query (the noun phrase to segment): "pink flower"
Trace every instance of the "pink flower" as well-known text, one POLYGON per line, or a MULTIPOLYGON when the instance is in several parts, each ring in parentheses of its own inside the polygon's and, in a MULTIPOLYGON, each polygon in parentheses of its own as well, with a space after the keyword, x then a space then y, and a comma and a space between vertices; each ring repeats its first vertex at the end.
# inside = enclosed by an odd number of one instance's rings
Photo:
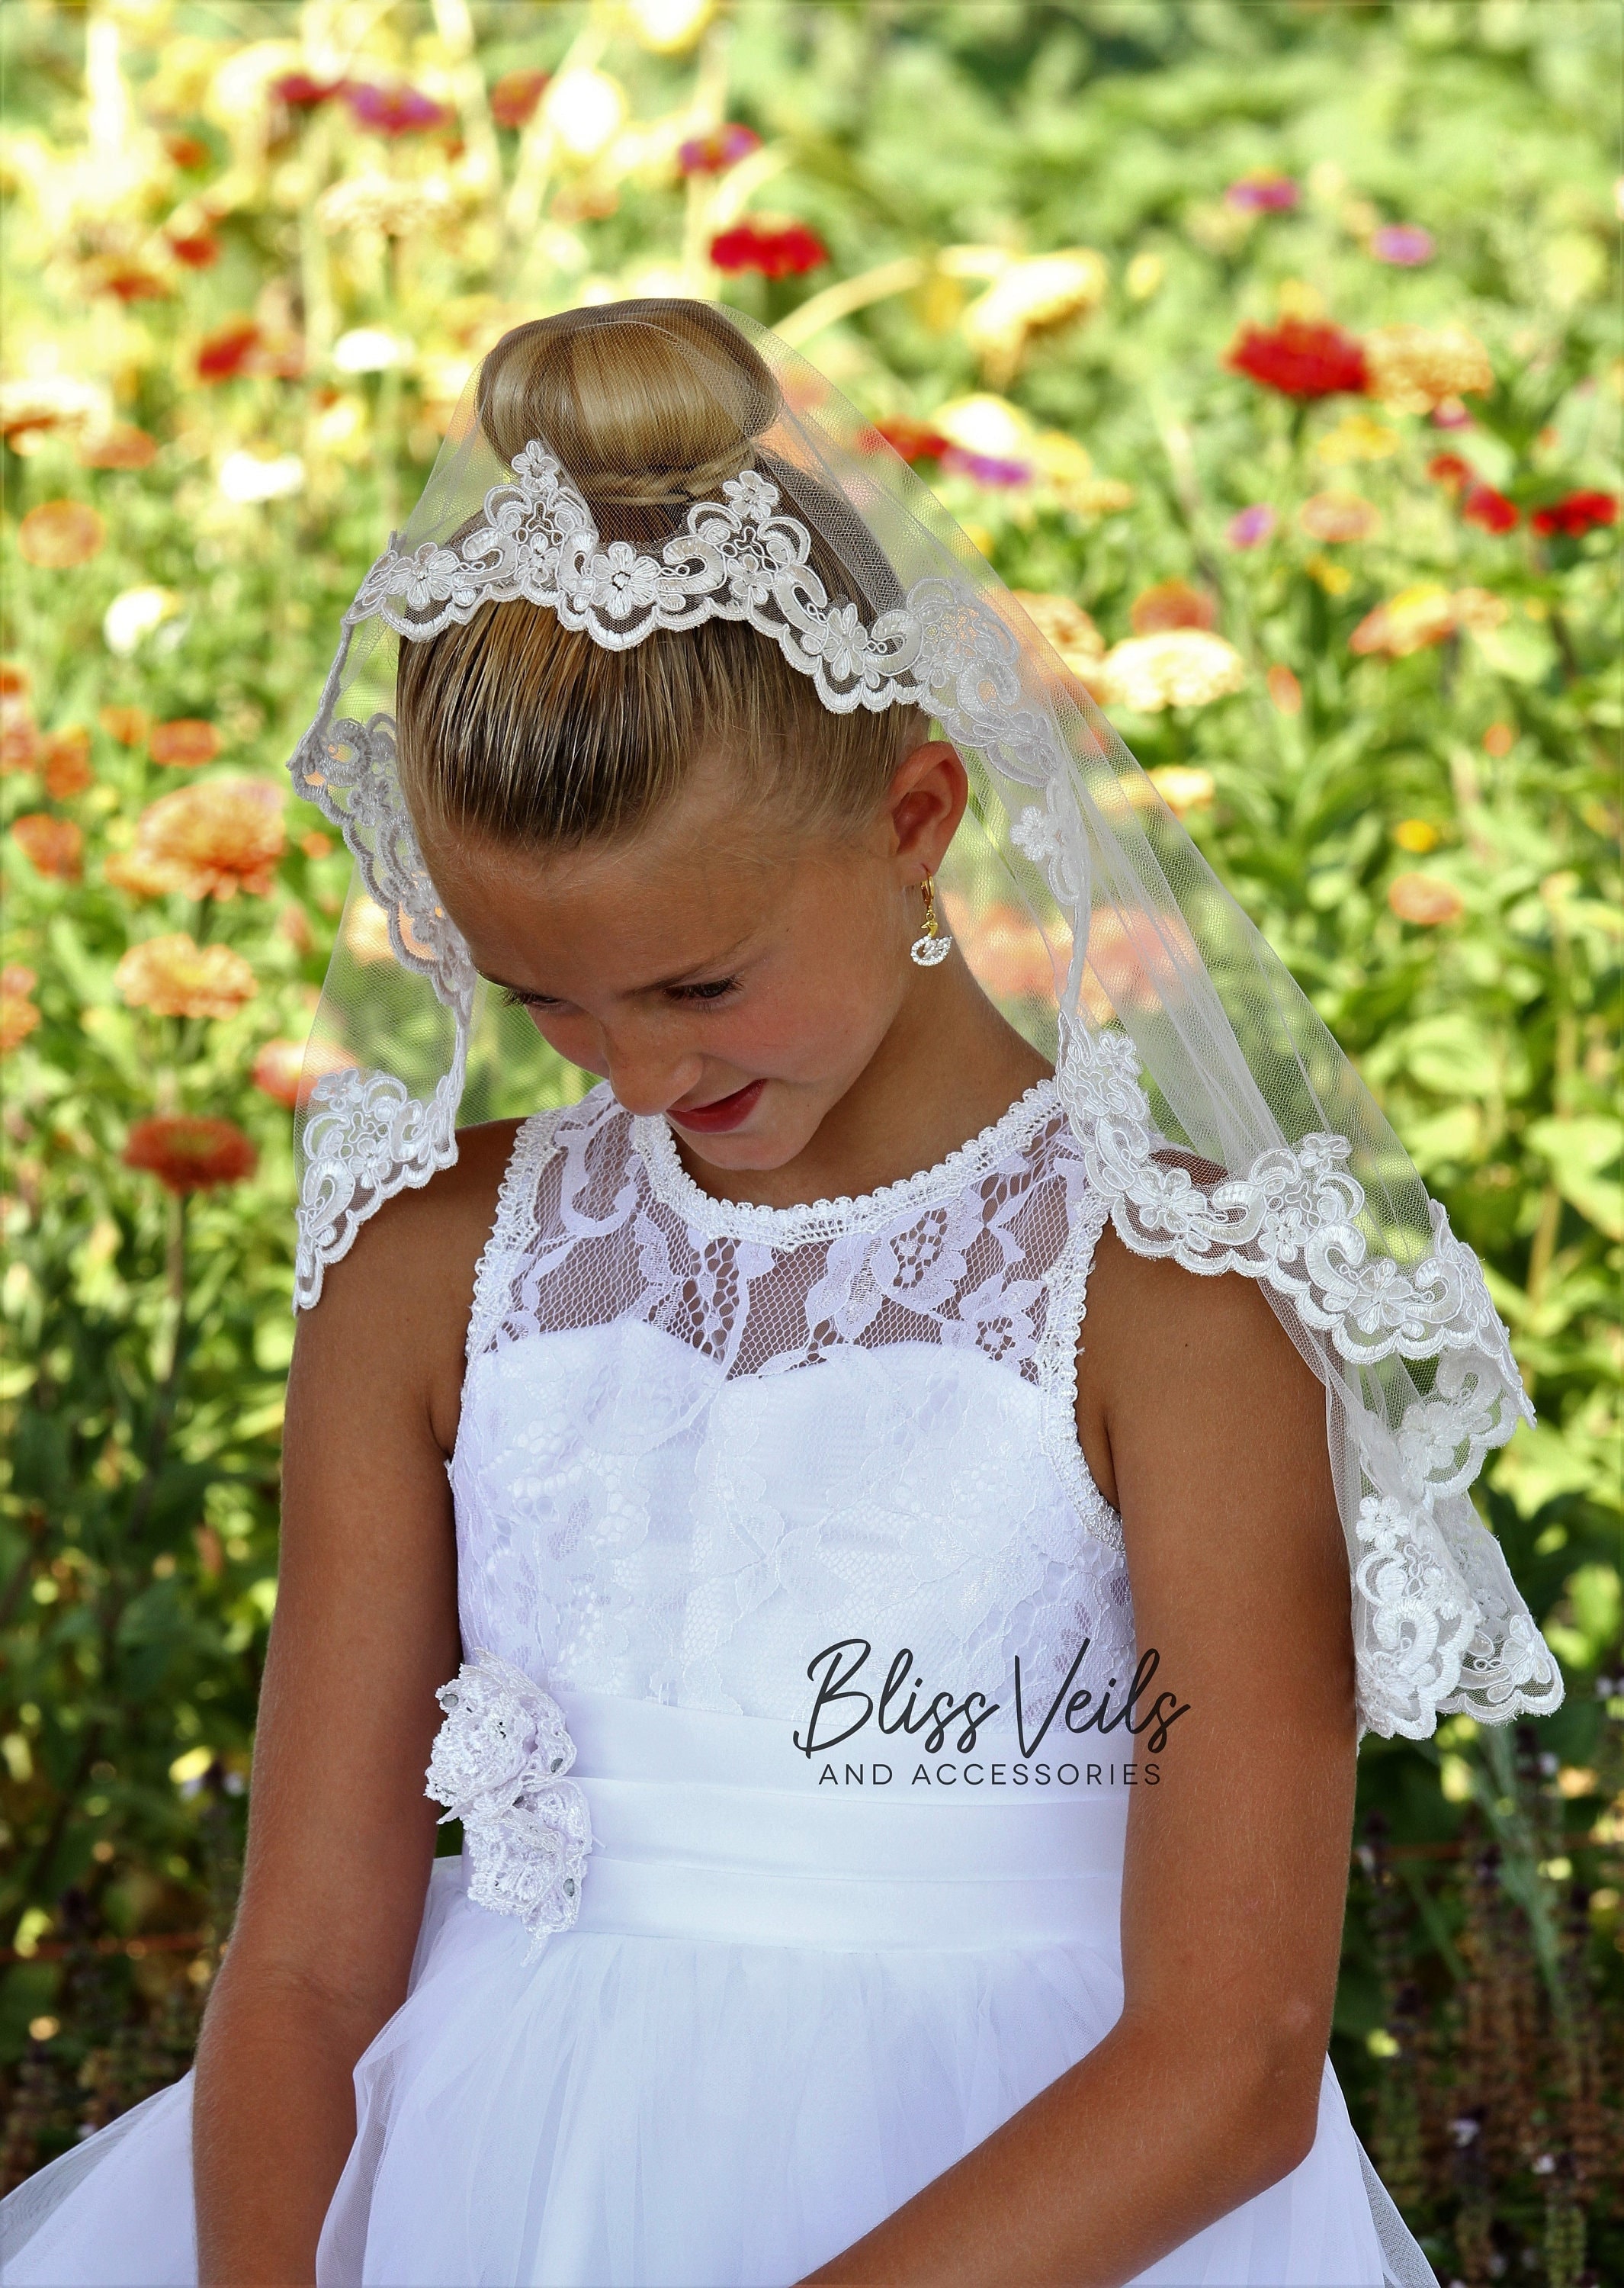
POLYGON ((679 171, 685 177, 723 172, 761 147, 761 138, 751 128, 737 123, 727 123, 702 135, 683 141, 677 154, 679 171))
POLYGON ((444 125, 449 115, 444 107, 409 86, 381 87, 363 82, 345 84, 343 95, 357 124, 390 139, 444 125))
POLYGON ((1239 550, 1251 549, 1268 540, 1276 529, 1277 519, 1274 510, 1266 504, 1254 504, 1241 510, 1228 521, 1226 536, 1231 545, 1239 550))
POLYGON ((1396 224, 1383 226, 1374 232, 1369 242, 1371 251, 1377 259, 1397 266, 1420 266, 1430 261, 1435 253, 1435 242, 1430 234, 1417 225, 1396 224))
POLYGON ((940 465, 944 471, 966 476, 984 486, 997 488, 1018 486, 1030 481, 1033 468, 1025 462, 976 452, 951 444, 940 456, 940 465))
POLYGON ((329 83, 319 81, 303 71, 296 71, 282 75, 272 83, 273 91, 283 104, 293 109, 313 109, 332 97, 344 91, 345 83, 341 80, 329 83))
POLYGON ((1259 171, 1231 184, 1224 194, 1227 204, 1246 212, 1270 212, 1293 210, 1299 202, 1299 186, 1290 177, 1267 171, 1259 171))

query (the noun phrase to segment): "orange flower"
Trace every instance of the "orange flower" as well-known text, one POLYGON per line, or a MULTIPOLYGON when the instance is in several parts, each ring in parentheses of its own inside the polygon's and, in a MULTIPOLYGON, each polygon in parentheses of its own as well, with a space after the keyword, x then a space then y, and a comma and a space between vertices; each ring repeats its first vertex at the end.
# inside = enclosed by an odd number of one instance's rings
POLYGON ((216 726, 200 719, 178 719, 156 725, 150 733, 149 751, 154 763, 176 767, 197 767, 212 760, 219 753, 222 742, 216 726))
POLYGON ((74 822, 44 813, 21 814, 12 822, 11 832, 37 872, 47 878, 77 882, 82 873, 83 838, 81 830, 74 822))
POLYGON ((147 711, 140 707, 111 705, 100 709, 98 719, 101 728, 118 744, 132 748, 142 746, 148 737, 152 721, 147 711))
POLYGON ((34 971, 18 965, 0 971, 0 1054, 9 1053, 39 1025, 42 1014, 30 997, 38 981, 34 971))
POLYGON ((269 894, 276 862, 284 848, 281 795, 273 784, 257 779, 218 779, 183 788, 157 800, 141 817, 131 857, 134 870, 143 871, 150 881, 194 898, 231 899, 240 889, 256 895, 269 894))
POLYGON ((70 726, 47 735, 42 744, 42 758, 47 790, 54 800, 66 800, 86 790, 93 783, 94 775, 91 763, 91 733, 85 726, 70 726))
POLYGON ((38 758, 39 736, 28 700, 19 691, 0 695, 0 775, 33 770, 38 758))
POLYGON ((1278 711, 1294 717, 1301 713, 1303 703, 1302 687, 1298 679, 1287 666, 1278 663, 1268 669, 1265 680, 1268 696, 1278 711))
POLYGON ((254 1062, 251 1077, 256 1087, 278 1102, 290 1108, 304 1108, 317 1080, 332 1072, 355 1069, 356 1060, 345 1052, 324 1044, 278 1039, 264 1045, 254 1062))
POLYGON ((1139 637, 1176 629, 1212 630, 1216 627, 1217 615, 1214 600, 1182 579, 1174 578, 1156 584, 1139 593, 1131 606, 1129 618, 1133 636, 1139 637))
POLYGON ((253 1143, 243 1132, 228 1120, 182 1116, 158 1116, 138 1122, 131 1127, 123 1156, 125 1165, 156 1175, 164 1187, 178 1196, 240 1181, 254 1171, 257 1156, 253 1143))
POLYGON ((76 568, 92 560, 102 547, 106 535, 103 519, 87 504, 62 499, 43 504, 28 512, 19 528, 19 547, 26 560, 43 568, 59 569, 76 568))
POLYGON ((1304 502, 1299 512, 1299 522, 1311 537, 1333 544, 1367 540, 1375 536, 1381 528, 1381 515, 1374 504, 1357 495, 1324 492, 1313 495, 1304 502))
POLYGON ((157 441, 139 427, 120 424, 81 443, 77 457, 82 465, 93 468, 123 470, 146 468, 154 460, 158 450, 157 441))
POLYGON ((21 662, 0 659, 0 698, 12 698, 25 695, 31 687, 31 676, 26 665, 21 662))
POLYGON ((1419 926, 1435 926, 1457 920, 1464 911, 1464 900, 1452 886, 1433 877, 1415 871, 1398 876, 1388 887, 1388 904, 1399 919, 1419 926))
POLYGON ((147 1008, 160 1015, 187 1017, 227 1017, 257 993, 257 981, 250 964, 232 949, 221 945, 200 947, 187 933, 173 933, 144 941, 130 948, 115 971, 115 984, 127 1005, 147 1008))
POLYGON ((1517 734, 1514 725, 1502 721, 1495 721, 1485 730, 1482 743, 1485 751, 1497 759, 1508 754, 1516 743, 1517 734))

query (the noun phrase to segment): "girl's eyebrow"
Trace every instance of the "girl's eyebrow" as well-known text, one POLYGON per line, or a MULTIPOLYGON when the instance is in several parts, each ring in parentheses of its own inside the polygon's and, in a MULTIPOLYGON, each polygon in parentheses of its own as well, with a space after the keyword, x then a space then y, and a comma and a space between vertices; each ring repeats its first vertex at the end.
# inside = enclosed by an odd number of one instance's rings
MULTIPOLYGON (((747 941, 748 933, 714 956, 695 963, 684 971, 661 979, 643 987, 628 989, 631 995, 663 990, 687 983, 709 972, 716 971, 747 941)), ((552 997, 539 995, 538 989, 516 986, 484 972, 479 972, 487 981, 501 989, 526 997, 552 997)))

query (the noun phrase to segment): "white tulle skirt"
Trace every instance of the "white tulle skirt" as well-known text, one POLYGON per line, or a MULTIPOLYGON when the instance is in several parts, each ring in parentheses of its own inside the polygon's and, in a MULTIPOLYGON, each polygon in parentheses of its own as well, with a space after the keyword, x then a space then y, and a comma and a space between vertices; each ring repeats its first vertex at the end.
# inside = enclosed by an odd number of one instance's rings
MULTIPOLYGON (((468 1900, 460 1858, 435 1863, 407 1998, 356 2064, 357 2137, 326 2218, 316 2262, 317 2288, 788 2288, 871 2229, 1088 2053, 1117 2020, 1123 1999, 1116 1927, 1127 1791, 1057 1780, 994 1791, 986 1770, 923 1791, 786 1784, 781 1726, 559 1690, 593 1823, 578 1919, 527 1963, 522 1927, 468 1900)), ((157 2288, 195 2282, 189 2073, 47 2166, 0 2205, 0 2268, 8 2288, 157 2288)), ((1437 2288, 1433 2275, 1366 2159, 1327 2063, 1315 2146, 1297 2170, 1138 2276, 1152 2284, 1279 2284, 1279 2288, 1437 2288)))

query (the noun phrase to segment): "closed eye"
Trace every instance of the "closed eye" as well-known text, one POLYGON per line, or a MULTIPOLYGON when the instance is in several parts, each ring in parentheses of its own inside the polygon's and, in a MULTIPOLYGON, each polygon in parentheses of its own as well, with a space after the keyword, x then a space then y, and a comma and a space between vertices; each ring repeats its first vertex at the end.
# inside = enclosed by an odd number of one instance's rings
POLYGON ((729 997, 738 989, 740 981, 735 976, 718 980, 703 981, 670 989, 672 997, 682 1000, 692 1000, 705 1004, 714 1004, 729 997))
MULTIPOLYGON (((670 998, 695 1002, 702 1005, 713 1005, 729 997, 739 989, 740 980, 735 977, 701 981, 668 989, 670 998)), ((503 989, 503 999, 506 1005, 532 1009, 552 1010, 564 1005, 557 997, 515 989, 503 989)))

